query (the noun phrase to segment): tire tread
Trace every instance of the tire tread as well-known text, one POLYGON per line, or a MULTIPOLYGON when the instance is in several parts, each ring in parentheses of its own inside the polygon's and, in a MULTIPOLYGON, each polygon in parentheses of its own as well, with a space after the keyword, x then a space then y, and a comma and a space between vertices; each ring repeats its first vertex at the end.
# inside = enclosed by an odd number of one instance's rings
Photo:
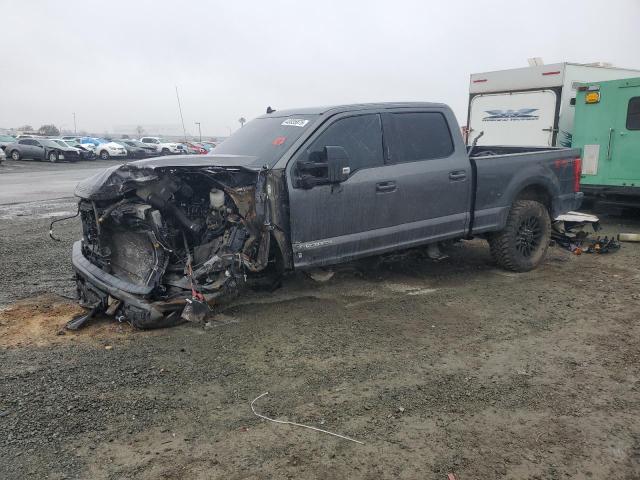
MULTIPOLYGON (((508 270, 519 272, 528 271, 537 266, 537 263, 531 267, 523 265, 513 254, 512 241, 519 224, 523 212, 531 208, 540 208, 546 212, 546 208, 539 202, 531 200, 516 200, 513 204, 510 210, 505 227, 502 231, 495 233, 488 238, 491 255, 499 266, 508 270)), ((550 221, 547 213, 542 220, 546 223, 545 227, 547 232, 550 232, 550 221)), ((549 238, 543 238, 543 242, 542 247, 546 253, 548 246, 549 238)), ((545 258, 543 253, 540 262, 545 258)))

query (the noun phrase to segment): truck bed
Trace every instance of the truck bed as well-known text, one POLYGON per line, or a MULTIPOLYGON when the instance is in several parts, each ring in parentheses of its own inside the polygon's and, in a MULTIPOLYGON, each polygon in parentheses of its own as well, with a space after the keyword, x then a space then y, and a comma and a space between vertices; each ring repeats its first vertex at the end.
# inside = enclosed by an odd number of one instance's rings
POLYGON ((496 146, 476 146, 471 153, 470 161, 474 172, 474 182, 469 233, 473 235, 503 229, 510 207, 517 196, 528 195, 535 197, 544 196, 552 218, 563 212, 576 208, 575 201, 576 184, 580 177, 580 150, 568 148, 496 146))

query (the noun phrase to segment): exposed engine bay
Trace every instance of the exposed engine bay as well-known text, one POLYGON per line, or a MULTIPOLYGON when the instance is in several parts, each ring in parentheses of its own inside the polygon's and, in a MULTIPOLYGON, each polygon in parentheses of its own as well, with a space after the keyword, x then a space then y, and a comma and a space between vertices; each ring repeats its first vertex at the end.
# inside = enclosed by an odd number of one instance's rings
POLYGON ((97 306, 122 321, 126 320, 140 328, 151 328, 169 325, 180 320, 203 320, 216 299, 234 293, 271 264, 276 269, 277 256, 272 253, 271 219, 267 197, 267 171, 236 168, 182 166, 150 169, 142 166, 124 165, 107 171, 99 178, 78 187, 79 208, 83 229, 83 239, 74 246, 73 262, 77 273, 78 294, 82 304, 92 308, 97 306))

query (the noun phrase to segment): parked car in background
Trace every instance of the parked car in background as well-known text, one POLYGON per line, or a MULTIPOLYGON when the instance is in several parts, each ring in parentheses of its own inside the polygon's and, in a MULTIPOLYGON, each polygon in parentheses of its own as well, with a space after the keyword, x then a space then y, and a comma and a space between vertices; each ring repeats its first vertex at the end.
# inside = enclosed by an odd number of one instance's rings
POLYGON ((53 138, 52 138, 48 140, 50 140, 56 143, 62 147, 65 148, 63 147, 69 148, 75 150, 78 154, 79 160, 81 157, 81 153, 80 149, 74 146, 69 145, 67 142, 61 139, 53 138))
POLYGON ((107 160, 112 157, 121 158, 127 158, 127 151, 125 147, 120 144, 106 139, 100 138, 93 138, 94 142, 89 142, 95 145, 94 153, 102 160, 107 160))
POLYGON ((16 138, 10 135, 0 135, 0 149, 4 150, 6 146, 7 145, 16 141, 16 138))
POLYGON ((6 161, 6 155, 3 149, 0 148, 0 165, 5 159, 6 161))
POLYGON ((210 146, 201 142, 195 142, 194 144, 204 149, 205 150, 205 154, 208 153, 213 150, 213 147, 210 146))
POLYGON ((96 158, 93 149, 85 145, 80 144, 76 139, 69 139, 65 140, 63 139, 65 143, 72 147, 76 148, 80 150, 80 156, 82 160, 95 160, 96 158))
POLYGON ((143 137, 139 140, 143 143, 154 146, 157 152, 163 155, 176 154, 187 154, 186 148, 178 143, 170 142, 165 142, 158 137, 143 137))
POLYGON ((100 144, 99 143, 95 138, 89 137, 80 137, 78 141, 82 145, 86 148, 87 148, 95 152, 95 147, 100 144))
POLYGON ((147 146, 140 142, 135 143, 135 140, 125 139, 114 140, 114 142, 122 146, 126 149, 127 153, 127 157, 131 159, 142 159, 157 155, 155 148, 147 146))
POLYGON ((204 141, 200 142, 200 143, 203 147, 208 149, 208 151, 211 151, 216 148, 219 143, 218 142, 204 141))
POLYGON ((207 153, 207 149, 195 143, 189 142, 185 142, 181 145, 184 145, 186 147, 187 153, 192 154, 205 154, 207 153))
POLYGON ((80 159, 80 155, 78 149, 62 145, 50 139, 34 138, 22 138, 13 143, 9 144, 5 147, 5 152, 15 161, 22 159, 47 160, 54 163, 63 160, 74 162, 80 159))

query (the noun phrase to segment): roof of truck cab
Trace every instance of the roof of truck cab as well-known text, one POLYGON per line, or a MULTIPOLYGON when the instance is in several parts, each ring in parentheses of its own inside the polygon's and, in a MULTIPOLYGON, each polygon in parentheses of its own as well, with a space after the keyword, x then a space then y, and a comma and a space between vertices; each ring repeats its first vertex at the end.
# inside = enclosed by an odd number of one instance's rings
POLYGON ((424 102, 385 102, 381 103, 372 103, 352 104, 325 106, 296 108, 281 110, 277 110, 270 114, 265 114, 257 118, 270 118, 287 117, 295 115, 315 115, 334 114, 352 111, 376 109, 418 108, 448 108, 448 106, 442 103, 424 102))

